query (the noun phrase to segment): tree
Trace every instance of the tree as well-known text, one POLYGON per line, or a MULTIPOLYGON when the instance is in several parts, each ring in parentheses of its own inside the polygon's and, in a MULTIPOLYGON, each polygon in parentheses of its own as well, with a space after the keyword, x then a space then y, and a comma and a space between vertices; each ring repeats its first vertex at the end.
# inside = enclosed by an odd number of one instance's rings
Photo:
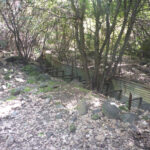
POLYGON ((35 24, 34 23, 35 19, 33 14, 32 13, 32 3, 31 3, 27 1, 21 2, 23 1, 13 1, 7 0, 2 3, 1 4, 0 13, 7 27, 13 35, 18 55, 26 61, 26 60, 30 59, 33 53, 33 47, 35 46, 37 37, 38 36, 38 32, 31 27, 35 24))
POLYGON ((133 1, 129 0, 119 0, 115 1, 107 0, 93 0, 88 3, 84 0, 78 1, 71 0, 71 4, 74 15, 75 21, 76 39, 78 47, 82 57, 83 65, 88 77, 88 80, 92 82, 92 87, 97 89, 99 91, 103 92, 103 89, 106 82, 115 76, 117 70, 118 64, 122 61, 122 57, 124 53, 133 28, 134 22, 135 24, 136 17, 140 11, 143 7, 146 1, 138 0, 133 1), (85 49, 85 37, 84 26, 85 16, 88 15, 86 10, 88 4, 92 6, 91 10, 92 18, 92 20, 94 15, 95 24, 94 41, 94 54, 95 52, 94 58, 95 62, 94 71, 92 77, 90 77, 87 62, 88 62, 87 53, 85 49), (116 28, 119 31, 115 32, 116 28), (115 38, 113 37, 115 33, 115 38), (120 22, 117 21, 120 20, 120 22))
POLYGON ((74 14, 74 22, 75 32, 75 36, 77 44, 77 46, 79 50, 81 55, 81 59, 83 64, 84 69, 86 73, 86 77, 87 81, 89 84, 90 86, 91 80, 90 75, 88 67, 87 55, 86 52, 85 41, 84 24, 85 13, 87 1, 86 0, 80 1, 79 2, 75 4, 75 1, 73 0, 71 0, 71 4, 74 14))
POLYGON ((124 54, 129 47, 134 42, 133 35, 137 37, 139 44, 141 40, 137 35, 141 34, 144 39, 141 43, 148 37, 149 31, 145 25, 141 24, 139 20, 144 20, 142 13, 148 8, 147 5, 149 5, 148 0, 77 0, 63 0, 65 1, 55 0, 47 1, 43 0, 33 1, 29 0, 21 1, 14 1, 7 0, 0 4, 1 8, 0 13, 9 30, 12 32, 18 53, 22 57, 27 60, 30 59, 34 52, 35 45, 38 45, 38 52, 41 59, 46 54, 46 50, 50 51, 51 55, 57 57, 58 61, 71 63, 74 55, 78 55, 80 59, 79 64, 82 63, 86 76, 86 81, 90 87, 103 93, 104 85, 116 75, 118 70, 118 64, 122 62, 122 58, 124 54), (89 68, 94 64, 93 71, 89 68), (133 38, 133 42, 129 39, 133 38), (141 28, 139 33, 138 29, 141 28))

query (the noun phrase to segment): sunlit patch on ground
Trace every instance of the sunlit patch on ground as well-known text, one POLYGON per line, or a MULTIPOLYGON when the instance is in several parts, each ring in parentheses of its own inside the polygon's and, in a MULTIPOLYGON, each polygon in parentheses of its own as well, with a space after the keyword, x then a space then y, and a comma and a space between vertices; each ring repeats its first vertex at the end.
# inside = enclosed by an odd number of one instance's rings
POLYGON ((14 109, 19 108, 20 108, 22 104, 21 101, 15 100, 12 101, 4 102, 0 105, 0 118, 2 118, 6 117, 10 115, 14 109))

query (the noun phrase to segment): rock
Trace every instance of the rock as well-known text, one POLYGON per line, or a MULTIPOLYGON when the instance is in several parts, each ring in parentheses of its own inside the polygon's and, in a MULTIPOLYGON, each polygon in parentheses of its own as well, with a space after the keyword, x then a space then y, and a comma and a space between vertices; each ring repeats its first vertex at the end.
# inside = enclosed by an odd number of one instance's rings
POLYGON ((6 85, 2 85, 2 90, 3 90, 7 89, 6 85))
POLYGON ((6 143, 6 147, 8 147, 12 145, 15 141, 13 137, 11 135, 7 138, 6 143))
POLYGON ((45 99, 49 98, 48 97, 47 95, 41 95, 40 98, 45 99))
POLYGON ((51 101, 51 99, 49 98, 46 99, 46 104, 49 104, 51 101))
POLYGON ((18 114, 18 112, 17 111, 13 111, 11 114, 11 118, 15 118, 18 114))
POLYGON ((100 113, 101 110, 99 108, 94 110, 93 109, 92 114, 96 114, 100 113))
POLYGON ((62 114, 59 114, 54 117, 57 119, 62 119, 63 115, 62 117, 62 114))
POLYGON ((79 102, 77 106, 77 109, 79 113, 79 115, 83 115, 87 114, 88 110, 88 107, 85 101, 83 100, 79 102))
POLYGON ((104 142, 103 141, 105 140, 105 136, 103 135, 99 135, 94 138, 98 141, 104 142))
POLYGON ((75 122, 77 120, 77 116, 75 114, 73 117, 72 115, 71 121, 75 122))
POLYGON ((115 130, 115 129, 110 126, 107 126, 107 129, 111 132, 115 130))
POLYGON ((41 74, 36 78, 39 80, 44 81, 51 80, 50 76, 47 74, 43 74, 45 73, 41 74))
POLYGON ((0 88, 0 92, 4 90, 1 86, 0 88))
POLYGON ((56 108, 59 109, 65 109, 65 107, 61 104, 56 104, 56 108))
POLYGON ((138 132, 138 128, 135 126, 137 125, 131 124, 128 126, 133 132, 138 132))
POLYGON ((144 129, 148 128, 149 126, 148 122, 144 120, 140 120, 139 122, 139 126, 144 129))
POLYGON ((46 83, 41 83, 39 87, 39 88, 43 88, 48 87, 48 84, 46 83))
POLYGON ((22 82, 21 83, 25 82, 25 80, 21 78, 16 78, 14 79, 18 82, 22 82))
POLYGON ((104 102, 102 106, 102 111, 104 115, 111 119, 120 119, 120 112, 121 112, 119 108, 118 108, 114 105, 112 105, 108 102, 104 102))
POLYGON ((136 122, 134 121, 138 120, 138 116, 136 114, 130 113, 125 113, 121 115, 120 116, 121 121, 131 123, 136 122))
POLYGON ((141 108, 146 111, 150 111, 150 104, 145 102, 143 102, 141 108))
POLYGON ((47 132, 46 134, 47 138, 49 138, 54 134, 51 132, 47 132))

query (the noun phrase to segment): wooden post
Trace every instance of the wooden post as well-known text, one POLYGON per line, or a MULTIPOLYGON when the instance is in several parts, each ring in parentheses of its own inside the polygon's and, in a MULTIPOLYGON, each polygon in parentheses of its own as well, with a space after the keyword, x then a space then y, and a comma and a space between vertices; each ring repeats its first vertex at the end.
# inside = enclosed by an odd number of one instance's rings
POLYGON ((106 94, 104 95, 108 96, 109 87, 109 83, 106 83, 106 94))
POLYGON ((81 76, 78 76, 79 80, 80 83, 81 81, 81 76))
POLYGON ((140 97, 139 102, 138 108, 140 108, 142 104, 142 97, 140 97))
POLYGON ((120 100, 122 95, 122 90, 120 90, 119 93, 118 99, 120 100))
POLYGON ((129 112, 131 110, 132 100, 132 94, 130 92, 129 97, 128 106, 129 112))

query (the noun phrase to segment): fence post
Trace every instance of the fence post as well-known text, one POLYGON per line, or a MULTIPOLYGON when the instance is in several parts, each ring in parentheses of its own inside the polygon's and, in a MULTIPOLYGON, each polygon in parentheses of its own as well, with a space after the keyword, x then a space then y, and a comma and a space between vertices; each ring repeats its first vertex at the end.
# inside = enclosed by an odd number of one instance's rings
POLYGON ((129 97, 128 106, 129 112, 131 110, 132 100, 132 94, 130 92, 129 97))
POLYGON ((119 93, 118 99, 120 100, 122 95, 122 90, 120 90, 119 93))
POLYGON ((79 80, 80 83, 81 81, 81 76, 78 76, 79 80))
POLYGON ((109 87, 109 83, 106 83, 106 96, 108 96, 109 87))
POLYGON ((140 97, 139 102, 138 108, 140 108, 142 104, 142 97, 140 97))

